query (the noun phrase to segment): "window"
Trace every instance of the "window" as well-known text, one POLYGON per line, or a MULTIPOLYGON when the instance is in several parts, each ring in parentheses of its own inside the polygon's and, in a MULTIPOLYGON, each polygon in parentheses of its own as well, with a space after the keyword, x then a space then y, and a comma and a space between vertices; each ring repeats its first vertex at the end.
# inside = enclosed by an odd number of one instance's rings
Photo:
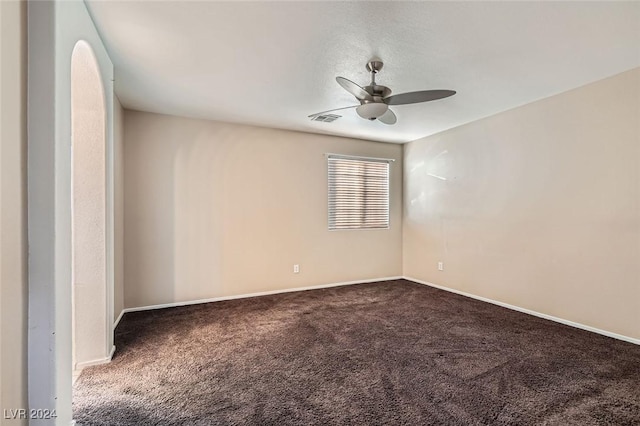
POLYGON ((393 160, 350 157, 331 154, 327 156, 328 162, 328 226, 330 230, 351 229, 384 229, 389 228, 389 163, 393 160))

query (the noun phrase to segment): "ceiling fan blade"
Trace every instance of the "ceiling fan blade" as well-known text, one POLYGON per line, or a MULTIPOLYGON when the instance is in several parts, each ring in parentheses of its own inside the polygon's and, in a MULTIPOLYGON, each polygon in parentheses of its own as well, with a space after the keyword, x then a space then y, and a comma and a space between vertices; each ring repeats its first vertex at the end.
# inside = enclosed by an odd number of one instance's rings
POLYGON ((341 77, 336 77, 336 81, 346 90, 353 95, 359 100, 373 100, 373 98, 365 89, 353 82, 345 78, 341 77))
POLYGON ((354 106, 350 106, 334 109, 333 109, 317 113, 309 115, 308 117, 311 118, 322 115, 332 112, 342 110, 358 107, 360 105, 352 105, 354 106))
POLYGON ((388 109, 382 116, 378 117, 378 120, 385 124, 389 125, 393 125, 397 122, 397 118, 394 112, 390 109, 388 109))
POLYGON ((401 105, 417 103, 431 101, 445 98, 456 94, 456 91, 448 90, 427 90, 425 91, 417 91, 393 95, 383 99, 383 102, 389 105, 401 105))

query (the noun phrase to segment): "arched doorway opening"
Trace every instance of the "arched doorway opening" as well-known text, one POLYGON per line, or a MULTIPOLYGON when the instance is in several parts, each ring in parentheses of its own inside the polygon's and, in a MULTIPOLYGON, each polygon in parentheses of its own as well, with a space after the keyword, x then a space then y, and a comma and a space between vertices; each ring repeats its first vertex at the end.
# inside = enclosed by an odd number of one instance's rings
POLYGON ((71 101, 72 169, 71 173, 72 193, 72 356, 74 376, 84 367, 109 361, 112 349, 112 313, 108 311, 111 301, 108 295, 107 230, 106 130, 107 116, 104 90, 98 64, 91 46, 86 41, 78 41, 74 48, 71 59, 71 101))

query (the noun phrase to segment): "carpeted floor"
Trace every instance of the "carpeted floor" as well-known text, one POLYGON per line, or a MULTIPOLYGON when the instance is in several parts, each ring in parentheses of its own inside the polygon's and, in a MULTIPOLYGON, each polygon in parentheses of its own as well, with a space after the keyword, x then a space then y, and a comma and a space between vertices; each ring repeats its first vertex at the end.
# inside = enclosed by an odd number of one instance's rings
POLYGON ((74 417, 80 425, 558 425, 640 425, 640 347, 403 280, 397 280, 126 314, 116 332, 117 351, 111 364, 85 369, 74 386, 74 417))

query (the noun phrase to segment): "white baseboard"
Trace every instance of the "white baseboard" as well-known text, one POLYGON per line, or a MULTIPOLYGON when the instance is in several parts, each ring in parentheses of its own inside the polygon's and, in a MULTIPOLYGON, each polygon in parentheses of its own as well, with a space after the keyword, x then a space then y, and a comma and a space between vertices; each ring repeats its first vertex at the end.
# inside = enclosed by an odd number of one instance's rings
POLYGON ((175 302, 124 309, 121 314, 116 323, 117 324, 124 313, 175 307, 198 304, 222 301, 239 299, 294 292, 319 289, 349 285, 403 279, 402 275, 393 277, 374 278, 354 281, 342 282, 312 286, 300 287, 267 291, 245 294, 219 297, 189 301, 175 302))
POLYGON ((113 329, 114 331, 121 320, 125 312, 124 308, 120 313, 116 320, 115 321, 113 325, 113 329))
POLYGON ((105 358, 98 359, 77 363, 76 364, 74 368, 74 371, 80 371, 85 368, 88 367, 92 366, 105 364, 111 362, 113 356, 115 352, 115 344, 111 349, 110 354, 105 358))
POLYGON ((640 345, 640 339, 638 339, 589 326, 546 314, 541 313, 531 310, 480 296, 435 284, 414 278, 405 276, 404 279, 453 293, 499 306, 552 321, 580 329, 603 335, 609 337, 638 345, 640 345))

